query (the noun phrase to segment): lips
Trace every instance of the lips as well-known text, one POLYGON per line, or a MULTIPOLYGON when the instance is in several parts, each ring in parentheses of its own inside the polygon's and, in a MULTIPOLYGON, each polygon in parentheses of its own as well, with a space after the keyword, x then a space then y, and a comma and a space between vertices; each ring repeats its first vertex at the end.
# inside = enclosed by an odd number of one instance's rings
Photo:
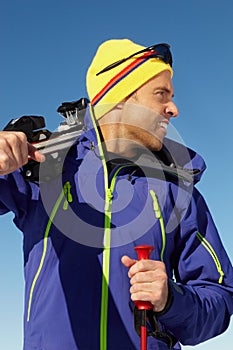
POLYGON ((167 130, 167 129, 169 122, 167 120, 163 120, 159 122, 158 125, 166 130, 167 130))

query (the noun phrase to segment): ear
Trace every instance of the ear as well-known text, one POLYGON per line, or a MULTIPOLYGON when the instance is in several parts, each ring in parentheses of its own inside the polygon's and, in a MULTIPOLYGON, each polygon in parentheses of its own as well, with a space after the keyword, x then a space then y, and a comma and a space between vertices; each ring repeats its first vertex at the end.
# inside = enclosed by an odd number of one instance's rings
POLYGON ((132 98, 134 100, 138 99, 137 98, 137 90, 136 90, 133 92, 124 99, 124 103, 125 102, 132 98))
POLYGON ((124 106, 126 99, 124 99, 124 100, 117 104, 113 109, 120 110, 122 110, 124 106))
POLYGON ((125 103, 131 98, 135 96, 136 96, 136 91, 135 91, 129 95, 125 98, 119 103, 114 107, 115 109, 122 110, 124 106, 125 103))

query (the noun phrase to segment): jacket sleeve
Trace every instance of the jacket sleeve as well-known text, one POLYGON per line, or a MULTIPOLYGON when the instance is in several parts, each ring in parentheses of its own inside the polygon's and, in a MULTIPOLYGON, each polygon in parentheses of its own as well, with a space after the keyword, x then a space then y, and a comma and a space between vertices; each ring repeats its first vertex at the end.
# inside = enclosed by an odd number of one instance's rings
POLYGON ((184 218, 180 224, 180 235, 176 249, 175 266, 175 281, 170 281, 170 286, 173 297, 173 302, 169 310, 164 314, 158 317, 159 321, 184 345, 195 345, 223 333, 228 327, 233 310, 233 269, 222 243, 210 213, 204 200, 200 193, 195 188, 190 205, 184 218))
POLYGON ((35 184, 32 184, 25 181, 20 172, 20 169, 11 174, 3 176, 0 176, 0 215, 10 212, 13 212, 15 215, 14 222, 20 230, 21 222, 26 218, 29 204, 31 199, 36 196, 35 191, 32 191, 32 186, 36 187, 35 184))

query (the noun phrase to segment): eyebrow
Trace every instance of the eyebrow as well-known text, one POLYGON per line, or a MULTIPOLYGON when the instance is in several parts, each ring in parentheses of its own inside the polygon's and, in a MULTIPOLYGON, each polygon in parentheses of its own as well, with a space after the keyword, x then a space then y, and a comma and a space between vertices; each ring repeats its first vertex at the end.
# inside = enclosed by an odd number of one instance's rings
MULTIPOLYGON (((161 90, 162 90, 168 93, 169 94, 171 94, 171 90, 163 86, 159 86, 155 88, 154 91, 161 90)), ((172 98, 174 98, 174 92, 172 95, 172 98)))

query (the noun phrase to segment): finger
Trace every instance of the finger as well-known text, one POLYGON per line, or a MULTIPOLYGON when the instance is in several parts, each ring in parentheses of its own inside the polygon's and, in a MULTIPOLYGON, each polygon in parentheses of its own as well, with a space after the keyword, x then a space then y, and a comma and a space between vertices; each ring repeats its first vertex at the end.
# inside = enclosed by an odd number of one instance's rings
POLYGON ((28 150, 28 155, 34 160, 38 162, 44 162, 45 160, 45 156, 37 150, 34 146, 29 143, 27 144, 28 150))
POLYGON ((147 301, 151 302, 152 297, 151 292, 143 291, 137 291, 139 292, 132 293, 131 296, 131 300, 134 301, 140 300, 141 301, 147 301))
POLYGON ((160 274, 157 274, 156 271, 142 271, 144 272, 139 272, 134 275, 133 276, 130 280, 131 285, 135 284, 136 283, 150 283, 155 281, 159 279, 160 278, 160 274))
POLYGON ((10 135, 12 136, 8 139, 9 145, 10 143, 11 150, 15 165, 15 168, 19 168, 20 167, 28 162, 28 155, 27 142, 26 135, 23 133, 19 132, 16 134, 17 133, 10 135))
POLYGON ((139 283, 141 284, 136 284, 130 288, 131 298, 134 302, 136 300, 149 301, 153 305, 155 310, 157 311, 162 310, 165 306, 167 301, 168 295, 168 290, 167 285, 162 286, 152 283, 139 283))
POLYGON ((164 270, 165 272, 165 264, 159 261, 151 260, 147 259, 149 260, 144 259, 146 260, 141 260, 139 261, 130 268, 129 272, 129 276, 130 278, 134 276, 135 274, 139 272, 154 271, 160 269, 164 270))
POLYGON ((123 256, 121 259, 121 261, 125 267, 126 266, 128 268, 129 268, 136 263, 136 260, 132 259, 131 258, 127 256, 123 256))
POLYGON ((134 265, 133 264, 129 270, 128 275, 131 278, 136 274, 140 272, 144 272, 149 270, 152 268, 148 265, 148 261, 146 260, 139 260, 141 261, 137 261, 134 265))
POLYGON ((136 283, 131 286, 130 291, 131 294, 142 292, 153 292, 154 284, 153 284, 150 282, 146 282, 142 283, 136 283))

